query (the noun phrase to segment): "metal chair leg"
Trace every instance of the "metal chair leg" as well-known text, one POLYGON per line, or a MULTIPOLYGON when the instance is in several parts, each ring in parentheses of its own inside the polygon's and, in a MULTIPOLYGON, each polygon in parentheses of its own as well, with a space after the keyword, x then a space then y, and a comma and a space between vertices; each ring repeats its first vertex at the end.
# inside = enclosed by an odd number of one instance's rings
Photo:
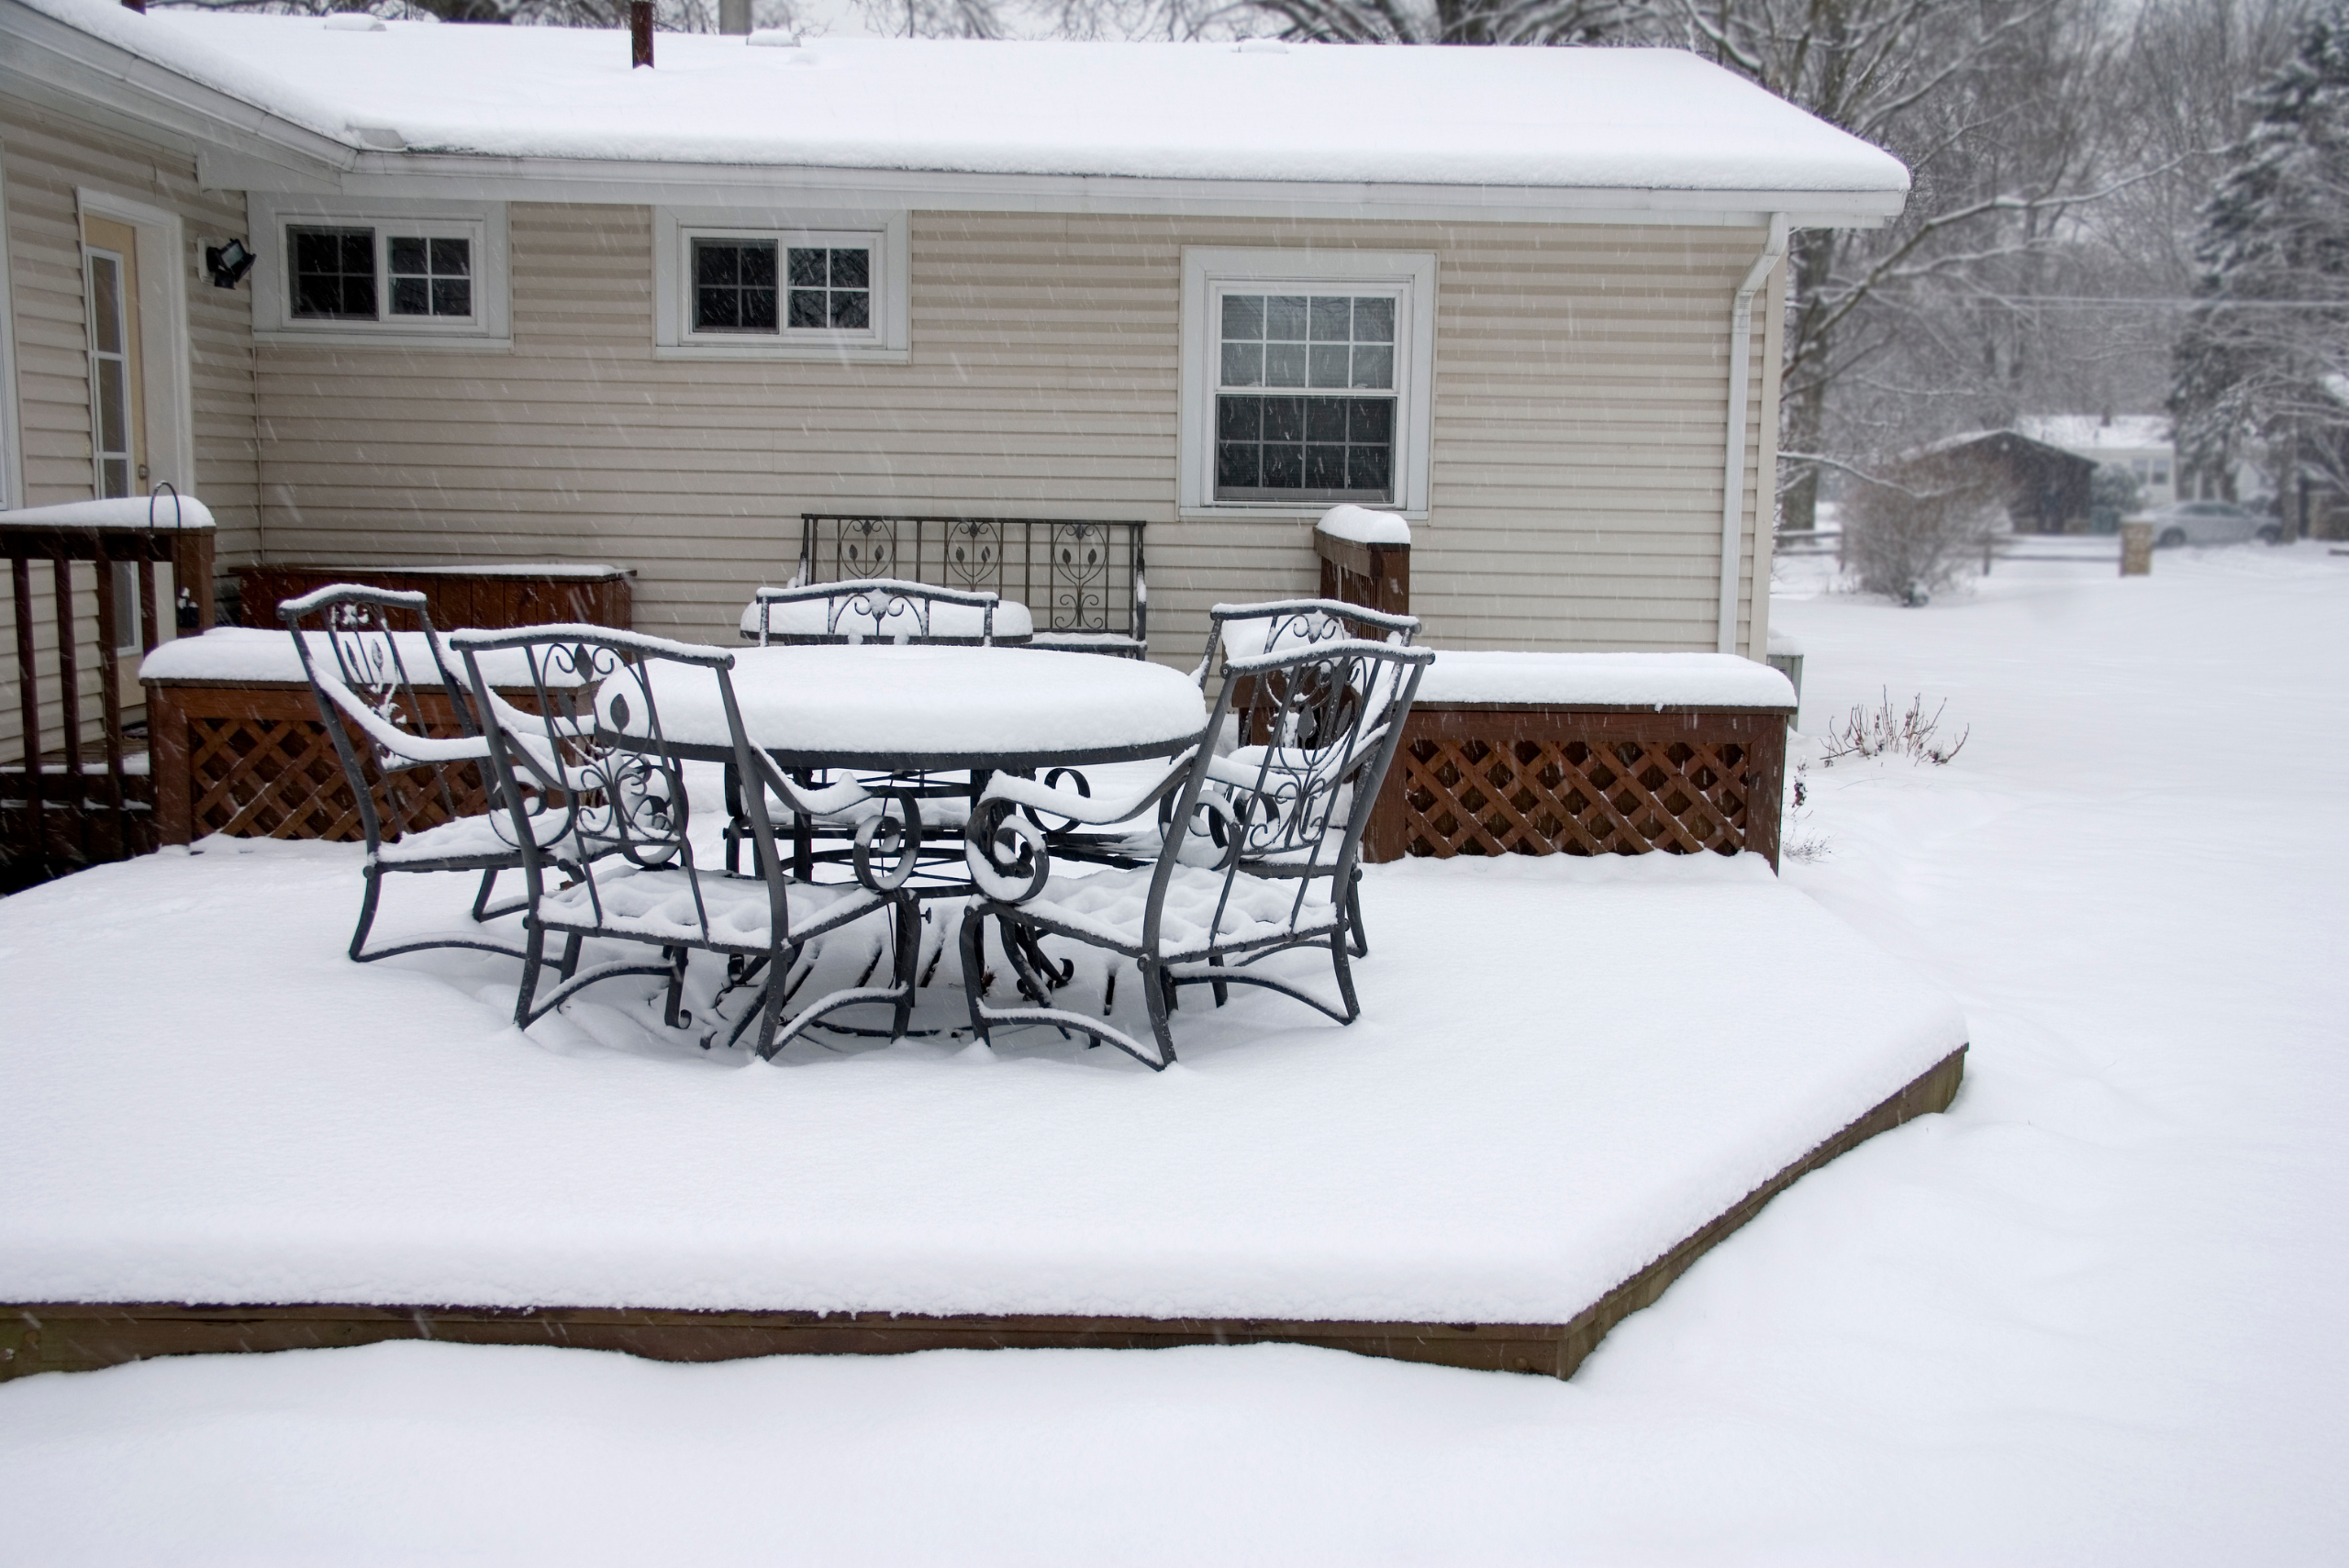
POLYGON ((372 862, 364 867, 362 906, 348 951, 352 962, 369 962, 362 954, 365 940, 376 914, 382 889, 382 878, 379 867, 372 862))
POLYGON ((1142 960, 1141 965, 1144 994, 1152 1029, 1163 1062, 1170 1063, 1176 1059, 1171 1030, 1171 1011, 1174 1002, 1174 989, 1172 977, 1155 960, 1142 960))
POLYGON ((1362 868, 1358 865, 1353 868, 1345 896, 1344 917, 1353 954, 1356 958, 1366 957, 1368 952, 1367 935, 1362 917, 1359 893, 1362 868))
POLYGON ((981 996, 981 987, 984 977, 983 939, 985 917, 975 901, 966 908, 958 937, 959 954, 963 971, 965 995, 974 1038, 981 1043, 990 1043, 981 996))
POLYGON ((1344 1021, 1350 1024, 1360 1017, 1360 1008, 1351 973, 1347 936, 1343 928, 1331 932, 1330 942, 1336 980, 1346 1008, 1344 1021))
POLYGON ((909 1030, 916 984, 921 927, 921 918, 918 898, 903 898, 893 906, 891 914, 896 947, 896 980, 899 995, 893 1013, 892 1041, 904 1039, 909 1030))
POLYGON ((526 922, 527 931, 522 975, 518 985, 515 1018, 518 1027, 527 1027, 531 1018, 533 1003, 543 959, 545 930, 534 919, 526 922))
POLYGON ((492 867, 484 871, 481 884, 473 906, 472 917, 477 923, 482 923, 490 918, 488 908, 500 868, 492 867))

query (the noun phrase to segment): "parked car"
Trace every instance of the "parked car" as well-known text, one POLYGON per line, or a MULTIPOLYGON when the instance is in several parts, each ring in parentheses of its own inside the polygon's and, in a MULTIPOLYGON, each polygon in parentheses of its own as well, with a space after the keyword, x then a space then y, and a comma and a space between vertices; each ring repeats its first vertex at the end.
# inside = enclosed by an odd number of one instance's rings
POLYGON ((2150 522, 2154 528, 2154 545, 2163 548, 2237 543, 2254 539, 2273 544, 2281 535, 2276 518, 2232 503, 2211 500, 2175 502, 2148 511, 2132 520, 2150 522))

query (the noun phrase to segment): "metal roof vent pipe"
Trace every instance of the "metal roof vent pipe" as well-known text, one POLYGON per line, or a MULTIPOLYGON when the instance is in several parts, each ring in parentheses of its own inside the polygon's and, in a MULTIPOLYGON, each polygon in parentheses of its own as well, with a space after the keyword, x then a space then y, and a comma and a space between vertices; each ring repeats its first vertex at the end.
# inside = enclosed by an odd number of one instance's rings
POLYGON ((632 57, 632 68, 640 67, 651 68, 653 64, 653 9, 651 0, 631 0, 629 11, 632 57))
POLYGON ((751 0, 719 0, 718 12, 719 21, 718 31, 723 35, 748 36, 752 30, 751 0))

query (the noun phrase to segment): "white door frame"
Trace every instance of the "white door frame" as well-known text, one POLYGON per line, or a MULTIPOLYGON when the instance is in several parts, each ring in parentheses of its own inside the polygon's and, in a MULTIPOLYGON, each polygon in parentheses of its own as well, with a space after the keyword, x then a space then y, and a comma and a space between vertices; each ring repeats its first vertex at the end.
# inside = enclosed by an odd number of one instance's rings
MULTIPOLYGON (((24 505, 24 480, 14 319, 15 306, 9 263, 10 244, 5 170, 0 168, 0 508, 12 508, 24 505)), ((0 165, 5 165, 5 145, 0 143, 0 165)))
POLYGON ((140 334, 149 475, 140 494, 167 480, 184 494, 195 495, 193 426, 192 361, 188 323, 187 280, 191 261, 184 253, 183 222, 176 213, 109 192, 84 187, 77 189, 77 215, 108 219, 129 226, 137 236, 140 334))

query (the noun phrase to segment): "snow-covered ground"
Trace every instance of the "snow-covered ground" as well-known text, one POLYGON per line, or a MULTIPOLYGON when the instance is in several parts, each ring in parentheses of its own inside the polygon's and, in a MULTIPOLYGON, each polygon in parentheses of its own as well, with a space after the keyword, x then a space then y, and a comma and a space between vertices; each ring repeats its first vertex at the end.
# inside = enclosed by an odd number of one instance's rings
MULTIPOLYGON (((416 1346, 151 1363, 0 1386, 0 1472, 10 1479, 5 1561, 1281 1561, 2323 1562, 2349 1538, 2349 1344, 2343 1344, 2349 927, 2349 561, 2309 547, 2165 552, 2146 581, 2085 565, 2007 566, 1979 591, 1909 612, 1787 584, 1776 616, 1807 647, 1807 722, 1878 695, 1943 697, 1973 738, 1952 765, 1812 764, 1806 833, 1828 850, 1787 878, 1952 990, 1970 1022, 1968 1084, 1949 1115, 1914 1122, 1807 1177, 1609 1338, 1571 1383, 1464 1373, 1289 1349, 944 1353, 889 1361, 796 1359, 682 1368, 578 1352, 416 1346)), ((104 1054, 131 1095, 172 1039, 88 1039, 58 1047, 104 1054)), ((680 1172, 718 1203, 758 1201, 745 1173, 680 1172)), ((1865 1003, 1830 984, 1808 1003, 1823 1030, 1865 1003)))

